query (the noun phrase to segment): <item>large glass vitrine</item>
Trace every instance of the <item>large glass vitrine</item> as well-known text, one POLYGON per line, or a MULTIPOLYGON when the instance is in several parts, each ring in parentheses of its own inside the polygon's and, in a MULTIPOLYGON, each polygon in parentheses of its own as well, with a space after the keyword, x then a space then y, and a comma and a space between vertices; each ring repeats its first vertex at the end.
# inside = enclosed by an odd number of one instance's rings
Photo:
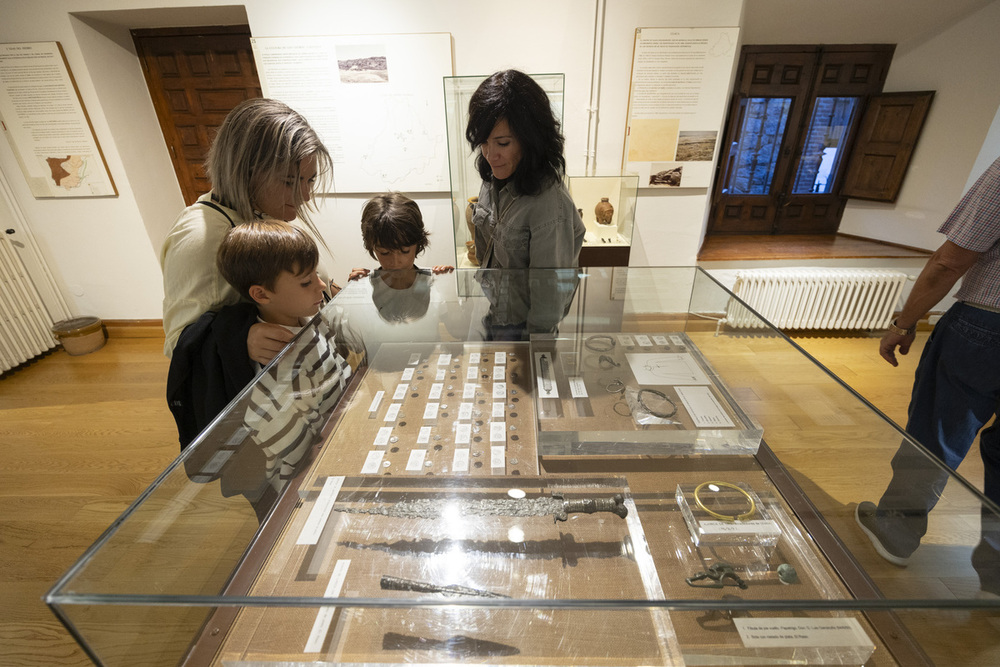
POLYGON ((857 502, 877 499, 891 476, 890 461, 902 445, 914 465, 937 468, 897 427, 772 327, 736 329, 724 318, 733 295, 699 268, 592 269, 576 271, 469 271, 421 277, 403 303, 367 279, 350 283, 53 586, 45 600, 95 661, 103 665, 489 664, 494 665, 994 665, 1000 600, 979 590, 989 553, 979 539, 997 522, 996 508, 952 473, 921 546, 905 569, 881 560, 854 521, 857 502))

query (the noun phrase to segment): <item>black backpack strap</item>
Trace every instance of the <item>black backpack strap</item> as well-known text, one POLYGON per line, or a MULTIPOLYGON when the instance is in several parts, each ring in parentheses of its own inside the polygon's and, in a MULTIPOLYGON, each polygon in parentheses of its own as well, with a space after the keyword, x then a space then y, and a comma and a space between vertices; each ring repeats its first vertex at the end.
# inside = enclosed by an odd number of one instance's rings
POLYGON ((223 215, 230 223, 231 227, 236 227, 232 219, 221 207, 217 205, 213 202, 206 200, 200 200, 195 203, 204 205, 209 207, 217 211, 223 215))

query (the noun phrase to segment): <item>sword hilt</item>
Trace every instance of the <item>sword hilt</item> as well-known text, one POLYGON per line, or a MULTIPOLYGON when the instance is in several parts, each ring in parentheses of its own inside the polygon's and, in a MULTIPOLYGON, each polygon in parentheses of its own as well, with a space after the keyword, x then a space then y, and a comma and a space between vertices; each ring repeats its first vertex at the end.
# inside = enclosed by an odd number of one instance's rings
MULTIPOLYGON (((628 511, 621 494, 616 494, 610 498, 605 499, 597 498, 591 498, 576 500, 563 500, 562 509, 554 515, 556 521, 566 521, 569 514, 580 513, 592 514, 599 512, 610 512, 622 518, 627 517, 628 511)), ((562 495, 553 493, 553 497, 562 499, 562 495)))

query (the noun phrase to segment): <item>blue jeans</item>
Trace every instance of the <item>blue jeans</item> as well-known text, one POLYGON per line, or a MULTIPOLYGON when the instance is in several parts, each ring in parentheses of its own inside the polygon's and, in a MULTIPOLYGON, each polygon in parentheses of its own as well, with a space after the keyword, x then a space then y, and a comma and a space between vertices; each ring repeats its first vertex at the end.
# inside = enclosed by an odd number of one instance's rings
MULTIPOLYGON (((916 370, 906 429, 923 447, 919 448, 908 442, 902 444, 892 460, 893 477, 878 504, 877 520, 886 545, 894 553, 907 557, 917 548, 927 528, 927 515, 940 498, 949 477, 949 469, 956 469, 968 452, 977 434, 1000 409, 1000 314, 982 310, 960 302, 953 305, 939 321, 927 342, 916 370)), ((984 494, 1000 505, 1000 431, 995 423, 981 433, 980 448, 985 470, 984 494)), ((983 541, 977 551, 984 548, 997 553, 990 545, 1000 546, 1000 520, 990 508, 983 507, 983 541)), ((983 556, 981 560, 1000 563, 1000 556, 983 556)), ((1000 567, 998 567, 997 587, 1000 591, 1000 567)))

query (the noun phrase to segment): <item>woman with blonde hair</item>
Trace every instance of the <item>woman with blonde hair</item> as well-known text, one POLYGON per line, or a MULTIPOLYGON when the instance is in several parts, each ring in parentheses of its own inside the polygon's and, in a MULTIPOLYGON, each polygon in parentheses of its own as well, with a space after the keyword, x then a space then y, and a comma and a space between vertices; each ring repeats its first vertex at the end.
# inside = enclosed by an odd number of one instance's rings
MULTIPOLYGON (((182 211, 167 236, 160 255, 164 284, 163 319, 165 335, 165 355, 171 356, 180 333, 204 312, 237 303, 242 298, 223 278, 216 265, 216 252, 229 229, 248 221, 272 218, 302 225, 319 245, 330 251, 308 216, 315 208, 312 199, 332 172, 332 161, 329 153, 317 134, 302 115, 277 100, 256 98, 239 103, 227 116, 213 141, 205 165, 212 189, 182 211)), ((247 349, 250 357, 259 363, 267 364, 291 339, 290 331, 279 326, 262 322, 251 327, 247 337, 247 349)), ((321 262, 319 270, 331 297, 340 290, 330 279, 321 262)))

